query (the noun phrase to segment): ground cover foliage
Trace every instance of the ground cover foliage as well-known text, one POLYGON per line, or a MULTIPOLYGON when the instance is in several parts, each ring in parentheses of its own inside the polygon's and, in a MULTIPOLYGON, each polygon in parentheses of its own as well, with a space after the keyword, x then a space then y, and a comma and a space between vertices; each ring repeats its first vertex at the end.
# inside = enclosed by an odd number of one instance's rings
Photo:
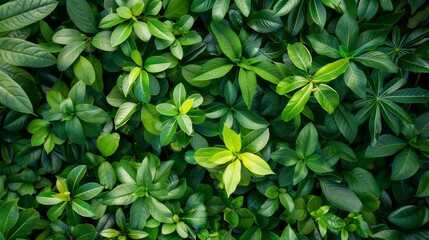
POLYGON ((0 172, 0 239, 324 239, 429 239, 429 123, 427 74, 429 70, 429 9, 424 0, 233 0, 0 0, 0 137, 1 151, 0 172))

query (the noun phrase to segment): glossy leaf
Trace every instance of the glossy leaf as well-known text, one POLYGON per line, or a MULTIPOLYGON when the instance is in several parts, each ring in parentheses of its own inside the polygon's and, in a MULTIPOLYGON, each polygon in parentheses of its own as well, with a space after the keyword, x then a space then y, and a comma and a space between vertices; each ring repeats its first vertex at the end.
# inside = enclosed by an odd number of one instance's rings
POLYGON ((235 160, 227 166, 223 174, 223 181, 227 195, 230 196, 236 189, 241 179, 241 163, 239 160, 235 160))
POLYGON ((41 47, 36 44, 32 43, 28 41, 16 38, 10 38, 4 37, 0 39, 0 57, 1 61, 15 66, 32 67, 36 68, 40 68, 50 66, 55 64, 56 60, 54 56, 41 47))
POLYGON ((33 113, 33 107, 30 99, 24 90, 12 79, 1 70, 0 71, 0 95, 2 96, 0 99, 0 103, 5 106, 9 108, 18 112, 27 113, 33 113))
POLYGON ((310 97, 311 92, 313 88, 312 82, 295 93, 289 101, 284 110, 283 111, 281 116, 283 120, 287 122, 295 117, 304 110, 306 104, 310 97))
POLYGON ((238 37, 235 33, 229 26, 226 21, 218 22, 213 21, 210 26, 214 36, 218 42, 219 46, 222 51, 231 61, 236 62, 240 61, 242 52, 242 46, 240 41, 238 37))
POLYGON ((361 200, 349 189, 343 185, 329 180, 320 180, 321 187, 324 194, 327 199, 331 203, 335 206, 346 211, 353 212, 360 212, 363 206, 361 200))
POLYGON ((73 22, 78 28, 84 32, 89 33, 94 33, 98 32, 98 28, 92 11, 91 8, 86 0, 67 0, 66 2, 67 12, 69 16, 73 22))

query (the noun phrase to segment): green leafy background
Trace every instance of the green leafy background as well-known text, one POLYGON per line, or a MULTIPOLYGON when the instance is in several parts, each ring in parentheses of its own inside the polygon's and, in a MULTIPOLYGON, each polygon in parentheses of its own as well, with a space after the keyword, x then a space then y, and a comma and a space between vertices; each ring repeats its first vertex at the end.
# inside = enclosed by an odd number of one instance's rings
POLYGON ((429 239, 429 74, 429 8, 423 0, 93 0, 0 0, 0 235, 0 239, 239 239, 293 239, 429 239))

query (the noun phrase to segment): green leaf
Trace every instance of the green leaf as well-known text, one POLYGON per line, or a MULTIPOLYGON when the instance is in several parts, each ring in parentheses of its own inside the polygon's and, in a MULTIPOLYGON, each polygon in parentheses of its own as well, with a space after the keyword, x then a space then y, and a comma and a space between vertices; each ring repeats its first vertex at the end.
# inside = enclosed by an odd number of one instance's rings
POLYGON ((36 200, 41 204, 46 205, 54 205, 63 202, 64 200, 60 198, 58 198, 56 193, 52 192, 42 192, 36 196, 36 200))
POLYGON ((86 48, 87 44, 85 41, 75 41, 77 42, 72 42, 68 44, 59 52, 57 65, 58 69, 58 70, 63 71, 67 70, 75 61, 83 51, 86 48))
POLYGON ((2 215, 0 219, 0 232, 6 235, 7 236, 8 231, 13 227, 18 220, 19 218, 19 213, 17 204, 17 200, 10 200, 5 202, 0 205, 0 211, 2 215))
POLYGON ((128 39, 132 32, 132 22, 127 22, 129 23, 123 23, 116 27, 113 31, 111 36, 110 43, 112 47, 115 47, 119 45, 128 39))
POLYGON ((274 214, 278 209, 280 205, 278 199, 267 199, 261 206, 259 210, 258 209, 258 214, 268 218, 273 216, 274 214))
POLYGON ((234 62, 238 62, 241 60, 242 48, 241 42, 236 34, 227 23, 226 21, 218 22, 212 21, 210 25, 212 32, 218 43, 221 50, 230 60, 234 62))
POLYGON ((380 197, 381 193, 379 186, 376 180, 372 174, 363 168, 357 167, 350 171, 344 171, 344 178, 348 185, 351 190, 359 196, 362 196, 368 194, 372 194, 377 197, 380 197))
POLYGON ((429 196, 429 171, 426 171, 421 177, 419 181, 418 187, 416 192, 416 196, 419 197, 425 197, 429 196))
POLYGON ((240 152, 241 148, 241 138, 240 134, 238 134, 231 129, 224 125, 223 131, 222 134, 225 145, 231 152, 240 152))
MULTIPOLYGON (((287 28, 292 35, 295 36, 299 34, 302 30, 304 26, 305 22, 306 6, 305 8, 306 2, 304 1, 298 1, 300 2, 299 6, 292 10, 288 16, 287 23, 287 28)), ((296 1, 292 0, 288 2, 294 2, 296 1)), ((275 16, 279 16, 278 12, 275 16)))
POLYGON ((20 215, 18 220, 14 226, 9 230, 9 238, 7 239, 13 239, 26 238, 31 232, 34 229, 40 218, 39 213, 34 209, 30 208, 24 210, 20 212, 20 215))
POLYGON ((54 56, 38 45, 21 39, 4 37, 0 39, 0 57, 1 61, 15 66, 31 67, 36 68, 40 68, 50 66, 56 63, 56 60, 54 56))
POLYGON ((193 127, 192 122, 188 115, 182 114, 180 114, 177 119, 177 122, 181 130, 182 129, 187 135, 191 135, 193 132, 193 127))
POLYGON ((145 199, 147 206, 148 204, 149 211, 152 217, 156 220, 163 223, 173 223, 173 213, 162 203, 153 197, 149 197, 145 199))
POLYGON ((276 92, 281 95, 291 92, 299 88, 301 88, 305 86, 305 85, 309 83, 309 80, 306 78, 299 76, 291 76, 284 79, 279 82, 276 88, 276 92))
POLYGON ((30 99, 26 93, 19 84, 18 84, 4 72, 0 69, 0 95, 2 96, 0 99, 0 103, 5 106, 9 108, 18 112, 27 113, 33 113, 33 107, 30 99))
POLYGON ((136 170, 132 164, 128 161, 122 160, 124 161, 121 161, 117 164, 115 166, 116 171, 116 175, 118 179, 121 183, 128 183, 135 184, 136 182, 136 170))
POLYGON ((306 158, 305 163, 308 168, 312 171, 316 173, 322 174, 325 173, 331 172, 334 170, 319 156, 321 155, 314 154, 306 158))
POLYGON ((407 142, 404 140, 393 135, 387 134, 383 135, 382 135, 378 138, 378 142, 373 146, 370 146, 366 149, 364 157, 367 158, 371 158, 386 157, 394 154, 407 146, 407 142))
POLYGON ((338 50, 339 48, 339 43, 337 39, 337 38, 327 34, 311 34, 313 35, 308 35, 307 38, 313 48, 313 50, 319 54, 327 56, 335 59, 340 58, 340 54, 338 50))
POLYGON ((190 1, 188 0, 170 0, 168 4, 166 9, 164 13, 164 17, 170 20, 177 20, 184 15, 186 15, 190 6, 190 1))
POLYGON ((281 239, 296 240, 298 240, 298 238, 294 231, 292 229, 290 225, 288 224, 286 228, 283 231, 281 235, 281 239))
POLYGON ((98 32, 98 28, 92 11, 91 8, 86 0, 67 0, 66 3, 67 11, 68 15, 75 25, 82 31, 88 33, 96 33, 98 32))
POLYGON ((223 148, 213 147, 209 147, 207 148, 201 148, 196 151, 194 155, 194 158, 197 163, 203 167, 209 169, 217 167, 219 165, 214 157, 216 154, 224 152, 229 150, 227 150, 223 148))
POLYGON ((319 27, 323 28, 326 22, 327 15, 326 10, 324 6, 320 0, 310 0, 309 7, 309 11, 311 18, 319 27))
POLYGON ((260 151, 266 146, 268 142, 270 137, 270 133, 268 128, 260 128, 262 129, 257 129, 252 131, 246 135, 243 139, 242 146, 242 152, 248 152, 255 153, 260 151))
POLYGON ((204 63, 192 79, 192 81, 204 81, 211 80, 225 76, 233 67, 234 66, 228 59, 222 58, 214 58, 204 63))
POLYGON ((315 73, 313 77, 313 81, 318 82, 325 82, 323 83, 329 82, 337 78, 346 71, 349 66, 349 60, 347 59, 341 59, 331 63, 330 63, 326 65, 321 68, 315 73))
POLYGON ((126 183, 127 184, 123 184, 119 185, 105 195, 103 199, 103 203, 107 205, 127 205, 133 203, 138 197, 133 193, 139 188, 136 184, 126 183))
POLYGON ((320 179, 320 183, 323 193, 330 203, 331 203, 335 206, 343 210, 351 212, 360 212, 363 207, 362 203, 355 193, 343 185, 329 180, 324 180, 320 179))
POLYGON ((222 181, 223 179, 224 186, 228 197, 235 191, 241 179, 241 163, 239 160, 235 160, 227 166, 223 174, 222 181))
POLYGON ((70 120, 66 121, 66 132, 71 142, 77 144, 84 144, 85 142, 85 134, 83 129, 82 124, 79 119, 80 118, 73 116, 70 120))
POLYGON ((3 1, 4 4, 0 5, 0 32, 11 31, 21 29, 42 19, 48 16, 51 12, 55 10, 59 2, 55 0, 36 0, 32 1, 20 0, 16 0, 12 1, 3 1))
POLYGON ((398 59, 398 67, 407 71, 409 71, 419 73, 429 73, 429 61, 415 54, 408 54, 398 59))
POLYGON ((72 231, 72 233, 74 237, 75 240, 83 240, 92 239, 96 238, 97 234, 97 231, 93 225, 91 224, 85 223, 87 224, 79 224, 74 227, 72 231))
POLYGON ((125 125, 135 112, 136 112, 138 104, 131 102, 126 102, 121 105, 116 113, 114 120, 115 126, 116 130, 117 129, 122 126, 125 125))
POLYGON ((234 0, 235 3, 245 17, 248 17, 251 9, 251 0, 234 0))
POLYGON ((147 71, 151 73, 156 73, 164 71, 169 68, 171 64, 170 60, 162 56, 154 56, 147 58, 144 63, 144 66, 147 71))
POLYGON ((57 204, 51 207, 47 212, 47 217, 48 215, 49 220, 54 221, 58 219, 63 213, 68 203, 69 202, 64 202, 57 204))
POLYGON ((173 118, 167 121, 163 122, 162 127, 162 129, 160 135, 160 140, 162 145, 164 146, 170 143, 172 140, 177 129, 177 120, 173 118))
POLYGON ((119 146, 120 136, 118 133, 107 133, 100 135, 97 139, 97 147, 103 156, 106 157, 113 155, 119 146))
POLYGON ((90 205, 82 200, 78 199, 73 199, 72 202, 72 207, 73 211, 80 215, 84 217, 91 217, 95 216, 95 209, 90 205))
POLYGON ((358 38, 359 31, 359 27, 357 22, 354 16, 348 12, 344 13, 346 14, 343 14, 337 24, 335 31, 336 35, 340 41, 346 48, 350 50, 354 43, 358 38))
POLYGON ((389 214, 388 219, 390 222, 403 229, 410 230, 417 229, 425 225, 429 220, 429 210, 427 207, 419 206, 407 205, 399 208, 395 210, 389 214))
POLYGON ((278 17, 284 16, 291 12, 292 10, 296 8, 301 1, 302 0, 279 0, 274 6, 273 11, 275 12, 275 16, 280 16, 278 17))
POLYGON ((98 32, 93 38, 91 42, 93 46, 101 50, 109 52, 117 50, 117 47, 114 47, 112 46, 110 41, 112 33, 111 31, 100 31, 102 32, 98 32))
POLYGON ((239 156, 244 166, 251 172, 255 174, 264 176, 270 174, 274 174, 270 167, 264 159, 255 154, 247 152, 243 153, 240 153, 239 156))
POLYGON ((268 33, 276 31, 282 27, 283 27, 283 24, 280 18, 281 17, 275 17, 273 11, 267 9, 263 9, 263 10, 253 12, 250 15, 247 22, 248 26, 258 33, 268 33))
POLYGON ((109 162, 105 161, 99 165, 99 166, 97 170, 97 175, 99 179, 99 182, 106 188, 110 190, 111 189, 115 186, 117 180, 115 172, 112 166, 109 162))
POLYGON ((263 79, 272 83, 277 84, 283 77, 279 70, 279 67, 278 67, 273 63, 266 61, 262 61, 260 62, 252 65, 251 68, 255 73, 263 79))
POLYGON ((170 31, 165 25, 165 24, 157 20, 153 19, 148 19, 147 22, 148 28, 151 34, 156 37, 160 39, 162 39, 168 41, 170 44, 174 42, 175 38, 173 34, 170 31))
POLYGON ((293 44, 288 44, 287 49, 289 57, 295 66, 302 70, 306 71, 308 73, 311 67, 312 63, 312 58, 310 53, 306 47, 302 44, 298 42, 293 44))
POLYGON ((364 99, 366 98, 366 88, 367 78, 363 70, 357 66, 354 62, 350 61, 349 62, 349 66, 345 72, 344 75, 344 81, 347 86, 348 87, 357 95, 361 98, 364 99))
POLYGON ((301 158, 305 158, 310 156, 315 152, 318 142, 318 134, 316 129, 314 125, 310 122, 302 129, 297 138, 296 143, 296 149, 297 155, 301 158))
MULTIPOLYGON (((82 35, 82 34, 79 30, 73 29, 64 28, 56 32, 55 33, 52 37, 52 41, 55 43, 63 45, 66 45, 73 42, 78 42, 85 41, 85 39, 82 35)), ((110 42, 110 37, 109 40, 110 42)))
POLYGON ((88 200, 92 199, 98 195, 104 188, 103 186, 97 183, 91 182, 93 183, 87 183, 77 188, 73 195, 73 198, 76 199, 84 200, 88 200))
POLYGON ((358 124, 352 113, 351 113, 346 109, 345 109, 343 105, 340 105, 338 109, 333 113, 335 123, 337 126, 342 135, 350 142, 348 143, 352 143, 356 137, 358 132, 358 124))
POLYGON ((83 81, 86 85, 90 85, 94 83, 96 77, 94 68, 89 60, 82 56, 78 56, 80 57, 75 62, 73 66, 73 71, 77 79, 83 81))
POLYGON ((215 0, 196 0, 192 2, 191 7, 191 11, 200 13, 203 12, 204 12, 212 8, 215 2, 215 0))
POLYGON ((253 71, 249 71, 242 68, 240 68, 238 76, 239 83, 240 89, 242 93, 243 99, 245 103, 249 110, 251 108, 252 102, 256 91, 257 81, 255 73, 253 71))
POLYGON ((212 16, 213 20, 218 22, 222 21, 229 7, 230 1, 231 0, 216 0, 212 8, 212 16))
POLYGON ((156 110, 161 114, 165 116, 175 116, 179 114, 178 108, 174 105, 169 103, 161 103, 156 106, 156 110))
POLYGON ((325 84, 321 84, 317 85, 316 91, 313 92, 314 96, 319 103, 322 107, 324 109, 330 114, 332 114, 335 110, 339 104, 339 96, 337 92, 332 88, 325 84))
POLYGON ((404 180, 409 178, 413 176, 418 170, 420 167, 420 159, 416 153, 412 148, 406 148, 396 155, 392 164, 392 167, 391 180, 396 181, 404 180))
POLYGON ((288 102, 281 115, 281 117, 285 122, 289 121, 298 115, 304 110, 305 106, 309 99, 313 88, 313 85, 314 84, 310 83, 304 87, 300 90, 296 92, 288 102))
POLYGON ((398 90, 391 93, 383 97, 397 103, 403 103, 407 104, 414 103, 426 103, 429 99, 429 91, 425 89, 417 88, 405 88, 398 90))
POLYGON ((79 184, 79 183, 85 175, 87 171, 87 166, 85 165, 79 165, 71 170, 69 174, 67 176, 67 184, 70 191, 74 193, 74 192, 77 188, 79 184))
POLYGON ((368 52, 358 55, 360 56, 353 57, 353 60, 357 61, 368 67, 379 69, 390 73, 394 73, 398 72, 398 68, 390 58, 389 56, 382 52, 376 51, 370 51, 372 52, 368 52))

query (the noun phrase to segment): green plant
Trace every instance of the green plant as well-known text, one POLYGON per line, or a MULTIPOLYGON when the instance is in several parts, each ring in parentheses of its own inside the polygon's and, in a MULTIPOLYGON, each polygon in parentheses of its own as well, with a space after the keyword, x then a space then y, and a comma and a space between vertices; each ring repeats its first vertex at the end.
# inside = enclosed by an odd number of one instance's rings
POLYGON ((0 0, 0 239, 204 239, 282 239, 429 239, 429 86, 426 81, 429 75, 429 8, 421 0, 138 0, 0 0))

